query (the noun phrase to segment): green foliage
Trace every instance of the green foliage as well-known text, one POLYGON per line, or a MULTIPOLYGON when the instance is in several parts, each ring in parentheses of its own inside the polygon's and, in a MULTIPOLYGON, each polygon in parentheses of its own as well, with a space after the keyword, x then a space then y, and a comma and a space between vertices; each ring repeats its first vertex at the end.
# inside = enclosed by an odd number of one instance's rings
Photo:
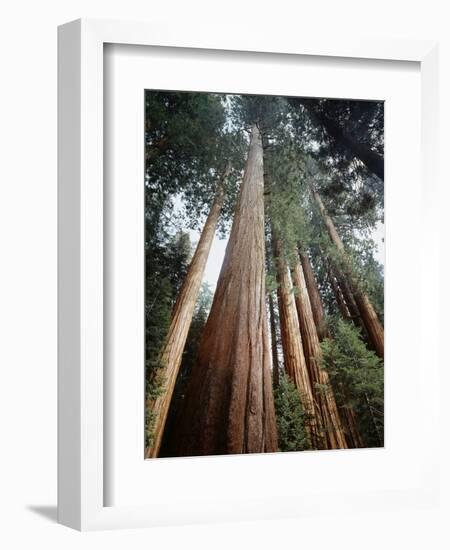
POLYGON ((232 164, 233 170, 229 178, 226 199, 224 207, 224 218, 228 219, 232 210, 230 202, 234 199, 238 175, 243 163, 245 140, 241 133, 237 134, 227 127, 226 104, 226 96, 219 94, 147 91, 145 95, 145 157, 146 215, 151 222, 150 227, 157 232, 165 225, 164 213, 172 218, 174 203, 181 200, 185 206, 182 215, 188 226, 192 228, 198 228, 198 221, 207 214, 215 193, 218 180, 229 160, 232 164))
MULTIPOLYGON (((343 273, 351 282, 354 289, 367 294, 382 323, 384 316, 384 270, 375 257, 377 246, 372 237, 375 226, 366 219, 361 218, 357 225, 350 219, 343 215, 331 218, 345 247, 345 255, 340 252, 332 242, 325 228, 322 217, 315 201, 310 200, 306 209, 309 213, 309 238, 307 249, 312 256, 316 277, 320 287, 324 304, 328 313, 333 314, 338 313, 335 298, 328 281, 328 270, 332 266, 334 270, 343 273)), ((325 204, 328 212, 329 203, 325 204)))
POLYGON ((374 253, 376 249, 376 244, 367 233, 363 238, 358 235, 353 234, 348 236, 346 243, 346 247, 352 266, 353 280, 356 288, 368 294, 370 300, 374 307, 382 323, 384 318, 384 269, 374 257, 374 253))
MULTIPOLYGON (((233 166, 225 189, 225 200, 219 223, 219 234, 226 237, 232 220, 248 146, 248 131, 255 122, 261 131, 264 150, 266 222, 266 238, 269 243, 274 231, 280 237, 287 262, 291 267, 297 248, 309 255, 327 313, 337 314, 336 302, 328 280, 329 265, 351 274, 353 287, 367 292, 379 316, 383 319, 383 270, 375 258, 374 230, 383 218, 383 183, 325 131, 317 117, 330 117, 355 139, 363 142, 380 155, 383 151, 383 110, 381 102, 354 102, 343 100, 309 100, 264 96, 238 96, 198 93, 147 91, 145 95, 145 216, 146 278, 146 382, 147 400, 158 396, 164 382, 161 378, 160 352, 166 335, 174 302, 184 279, 192 251, 186 229, 200 229, 211 205, 221 173, 228 162, 233 166), (346 261, 330 241, 309 189, 311 181, 319 192, 344 243, 347 255, 346 261)), ((323 342, 324 368, 328 368, 340 407, 353 406, 366 442, 371 445, 378 444, 378 432, 383 433, 383 366, 379 359, 367 349, 357 329, 351 324, 335 320, 331 324, 333 339, 323 342)), ((276 395, 277 418, 281 450, 303 450, 310 447, 304 426, 305 420, 297 390, 287 376, 282 376, 276 395)), ((187 380, 196 356, 212 298, 209 290, 203 287, 190 329, 173 398, 167 426, 174 422, 184 395, 187 380)), ((266 288, 271 294, 277 287, 272 251, 268 243, 266 288)), ((153 418, 148 416, 147 446, 151 441, 153 418)))
POLYGON ((305 427, 306 414, 303 410, 297 388, 289 378, 287 374, 283 373, 280 377, 279 385, 274 391, 278 438, 279 451, 301 451, 310 449, 311 447, 305 427))
POLYGON ((360 331, 351 323, 335 318, 330 323, 332 335, 332 339, 326 339, 322 342, 323 366, 328 371, 339 407, 346 407, 351 406, 355 411, 359 429, 367 446, 383 446, 384 414, 384 374, 383 363, 376 354, 368 349, 361 337, 360 331))
POLYGON ((367 209, 364 202, 368 201, 368 210, 375 204, 383 205, 383 182, 369 171, 362 161, 358 159, 343 141, 335 138, 326 128, 323 121, 328 121, 335 128, 343 132, 355 142, 365 146, 379 155, 383 156, 384 142, 384 109, 383 102, 327 99, 299 98, 289 98, 291 122, 300 147, 311 154, 326 166, 326 174, 335 181, 329 186, 330 197, 334 202, 339 203, 339 196, 333 194, 333 188, 337 191, 346 188, 346 200, 353 203, 362 215, 367 209), (366 193, 360 193, 363 188, 366 193))
MULTIPOLYGON (((145 364, 146 400, 151 401, 160 395, 164 384, 161 374, 162 365, 160 359, 161 351, 168 331, 172 309, 182 283, 186 274, 191 255, 191 247, 189 237, 187 233, 180 232, 172 236, 162 239, 150 249, 148 242, 146 251, 145 318, 145 364)), ((151 445, 153 434, 153 419, 148 407, 146 409, 146 446, 151 445)))
POLYGON ((244 95, 242 96, 230 96, 230 112, 232 124, 236 128, 243 128, 249 130, 253 124, 257 124, 263 136, 263 141, 267 146, 273 138, 279 133, 285 133, 286 130, 288 105, 285 98, 273 96, 244 95))

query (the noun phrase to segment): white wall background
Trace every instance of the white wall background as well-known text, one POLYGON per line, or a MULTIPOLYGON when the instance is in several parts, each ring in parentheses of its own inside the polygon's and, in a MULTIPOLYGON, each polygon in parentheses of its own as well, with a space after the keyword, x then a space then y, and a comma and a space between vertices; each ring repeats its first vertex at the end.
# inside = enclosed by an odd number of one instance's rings
MULTIPOLYGON (((445 1, 327 0, 292 2, 288 0, 244 2, 240 0, 171 0, 167 2, 148 0, 67 0, 63 2, 18 0, 2 4, 0 46, 2 83, 0 87, 0 190, 0 497, 0 546, 4 548, 99 548, 181 547, 186 548, 277 548, 308 545, 312 548, 376 548, 441 549, 449 547, 450 535, 444 525, 448 523, 450 486, 448 475, 444 469, 442 509, 422 512, 404 511, 395 515, 331 517, 212 526, 81 534, 56 525, 56 138, 56 25, 80 17, 127 19, 179 18, 189 24, 190 18, 201 18, 205 25, 214 21, 229 21, 230 33, 237 26, 243 29, 256 25, 270 33, 300 33, 305 29, 322 34, 334 32, 354 35, 417 37, 441 40, 441 150, 442 180, 440 201, 444 221, 448 216, 448 180, 443 169, 449 150, 450 47, 449 20, 445 1)), ((449 438, 448 375, 442 360, 443 461, 449 461, 449 438)), ((450 280, 449 261, 443 263, 441 328, 444 342, 448 327, 448 290, 444 283, 450 280)), ((450 234, 442 221, 442 255, 448 257, 450 234)), ((418 445, 426 440, 426 434, 418 434, 418 445)))

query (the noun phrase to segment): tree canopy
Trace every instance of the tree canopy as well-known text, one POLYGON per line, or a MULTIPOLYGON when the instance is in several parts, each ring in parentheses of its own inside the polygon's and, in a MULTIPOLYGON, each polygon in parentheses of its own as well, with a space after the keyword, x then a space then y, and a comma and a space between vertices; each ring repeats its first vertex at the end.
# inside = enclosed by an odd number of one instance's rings
POLYGON ((195 452, 195 437, 215 423, 225 432, 204 445, 213 453, 226 449, 271 449, 258 441, 261 429, 272 431, 265 434, 281 451, 383 445, 383 373, 384 267, 378 249, 384 221, 384 102, 148 90, 145 95, 145 182, 146 447, 151 448, 156 427, 165 431, 159 456, 184 455, 182 442, 190 439, 189 452, 195 452), (218 284, 202 279, 214 234, 228 242, 218 284), (272 406, 276 423, 250 429, 247 425, 252 419, 247 406, 266 415, 272 406), (181 339, 183 352, 174 364, 167 364, 168 335, 181 339), (161 420, 151 407, 162 394, 170 404, 168 415, 161 420), (271 363, 277 368, 275 387, 268 396, 265 378, 271 363), (240 340, 236 327, 252 341, 250 348, 240 340), (183 334, 173 326, 180 318, 185 319, 183 334), (167 385, 167 371, 176 376, 176 383, 167 385), (264 292, 260 302, 255 297, 262 282, 264 292), (240 433, 247 443, 240 448, 236 439, 240 433), (259 323, 257 332, 241 323, 259 323), (236 386, 238 378, 247 389, 243 394, 236 386), (206 250, 194 242, 208 238, 206 250), (203 254, 201 268, 194 270, 199 254, 203 254), (314 402, 313 410, 305 399, 305 390, 314 402), (317 428, 320 438, 310 436, 317 428), (293 360, 288 350, 297 350, 293 360), (230 354, 225 365, 223 353, 230 354), (211 441, 221 441, 215 449, 211 441))

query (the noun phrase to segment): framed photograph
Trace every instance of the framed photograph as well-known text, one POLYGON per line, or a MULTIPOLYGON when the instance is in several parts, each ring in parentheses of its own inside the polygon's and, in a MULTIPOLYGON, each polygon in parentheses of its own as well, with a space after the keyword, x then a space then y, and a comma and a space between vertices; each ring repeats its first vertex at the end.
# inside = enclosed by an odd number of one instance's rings
POLYGON ((438 316, 438 296, 434 205, 437 108, 437 47, 434 42, 371 40, 353 41, 254 35, 232 36, 221 27, 204 32, 143 23, 79 20, 59 27, 59 252, 58 515, 60 523, 82 530, 263 518, 323 513, 433 505, 437 498, 437 403, 438 383, 437 334, 426 320, 438 316), (416 436, 427 432, 427 442, 416 436))

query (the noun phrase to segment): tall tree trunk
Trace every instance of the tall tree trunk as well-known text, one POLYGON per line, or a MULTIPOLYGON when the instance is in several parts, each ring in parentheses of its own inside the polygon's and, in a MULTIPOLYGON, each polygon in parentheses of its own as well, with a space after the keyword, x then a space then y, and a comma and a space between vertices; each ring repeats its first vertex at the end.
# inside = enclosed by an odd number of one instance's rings
POLYGON ((248 157, 232 227, 210 314, 207 321, 199 348, 198 360, 193 370, 186 394, 178 443, 179 456, 266 452, 277 451, 276 426, 270 368, 270 353, 265 298, 264 199, 263 160, 261 137, 256 124, 252 129, 248 157))
MULTIPOLYGON (((344 397, 345 406, 340 411, 340 417, 344 431, 347 444, 349 448, 363 448, 364 444, 358 429, 355 414, 353 409, 349 404, 349 399, 345 388, 340 383, 339 391, 344 397)), ((330 265, 328 265, 328 274, 332 288, 338 302, 339 308, 344 319, 350 319, 351 315, 340 288, 339 283, 335 277, 330 265)), ((321 311, 323 312, 323 308, 314 273, 308 259, 306 258, 307 263, 301 262, 302 267, 305 265, 310 268, 309 279, 310 279, 308 287, 305 270, 303 268, 308 295, 311 296, 310 291, 311 287, 315 293, 320 304, 321 311)), ((330 337, 327 331, 326 337, 330 337)))
POLYGON ((340 312, 343 319, 354 322, 358 326, 360 327, 366 336, 367 336, 359 311, 345 275, 338 269, 332 266, 329 258, 325 258, 327 269, 328 278, 340 312))
POLYGON ((353 322, 357 327, 361 329, 361 333, 365 341, 373 348, 372 342, 369 336, 360 313, 359 309, 349 283, 348 280, 349 278, 337 268, 333 269, 330 264, 331 275, 330 278, 335 296, 337 301, 342 298, 343 298, 348 313, 345 317, 342 310, 341 313, 343 318, 353 322), (333 274, 336 285, 336 289, 333 285, 333 274))
POLYGON ((318 336, 321 342, 328 334, 322 301, 316 279, 309 259, 307 255, 303 253, 300 253, 300 259, 305 279, 307 289, 318 336))
POLYGON ((355 284, 354 285, 352 270, 341 239, 330 216, 329 216, 318 192, 310 185, 311 192, 319 208, 325 225, 332 241, 342 256, 344 262, 347 279, 351 286, 351 290, 370 341, 372 346, 380 358, 384 359, 384 330, 372 305, 366 293, 359 290, 355 284))
POLYGON ((339 390, 342 394, 346 405, 342 410, 341 418, 343 421, 345 428, 346 437, 348 444, 349 448, 363 448, 365 445, 362 438, 357 426, 356 416, 352 406, 349 405, 350 397, 348 394, 347 390, 341 382, 339 385, 339 390))
POLYGON ((348 448, 341 422, 339 413, 327 371, 321 368, 322 353, 313 315, 300 258, 297 255, 292 272, 294 284, 296 288, 295 300, 302 339, 305 358, 308 369, 313 394, 322 414, 323 424, 328 443, 328 447, 332 449, 341 449, 348 448), (319 389, 315 390, 317 384, 320 384, 319 389))
MULTIPOLYGON (((327 261, 328 273, 328 277, 340 312, 343 319, 351 322, 352 321, 361 326, 361 322, 357 308, 352 295, 348 288, 348 285, 344 285, 345 291, 342 290, 341 286, 343 277, 337 277, 331 265, 327 261)), ((355 414, 352 407, 348 405, 350 399, 347 391, 343 384, 339 383, 339 390, 346 404, 341 415, 345 428, 347 440, 351 448, 360 448, 364 447, 364 443, 358 429, 355 414)), ((372 417, 372 411, 368 405, 369 411, 372 417)), ((377 433, 377 427, 374 423, 375 430, 377 433)))
POLYGON ((230 169, 229 164, 222 176, 209 214, 204 226, 194 254, 178 296, 172 314, 171 321, 165 343, 161 353, 161 362, 162 366, 157 375, 162 384, 161 393, 155 400, 148 404, 151 412, 152 431, 154 435, 152 446, 146 449, 146 458, 153 458, 158 456, 169 409, 177 377, 181 363, 183 351, 199 293, 206 264, 214 237, 217 224, 224 201, 224 185, 230 169))
POLYGON ((315 401, 304 353, 299 323, 292 288, 292 284, 288 266, 283 256, 281 241, 275 236, 273 240, 273 248, 277 273, 279 310, 281 334, 285 370, 297 388, 306 417, 305 427, 310 438, 313 449, 327 448, 327 443, 323 433, 322 419, 318 405, 315 401))
POLYGON ((277 388, 279 384, 280 369, 279 364, 278 352, 277 343, 277 335, 274 304, 272 294, 270 291, 268 298, 269 304, 270 325, 271 337, 272 363, 272 370, 273 384, 274 388, 277 388))
POLYGON ((352 316, 347 305, 345 298, 333 271, 331 267, 332 266, 328 266, 328 278, 340 312, 341 316, 344 320, 351 320, 352 316))

